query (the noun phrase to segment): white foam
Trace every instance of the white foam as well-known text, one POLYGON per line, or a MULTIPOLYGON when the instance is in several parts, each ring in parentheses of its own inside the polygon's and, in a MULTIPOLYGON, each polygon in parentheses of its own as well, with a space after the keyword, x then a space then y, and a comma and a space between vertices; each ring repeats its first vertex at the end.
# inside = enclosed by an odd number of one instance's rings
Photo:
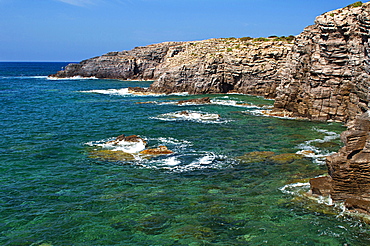
POLYGON ((115 89, 97 90, 81 91, 79 92, 86 93, 104 94, 107 95, 118 95, 122 96, 133 95, 129 92, 128 88, 123 88, 121 89, 115 89))
POLYGON ((248 111, 243 111, 243 113, 250 114, 256 116, 275 117, 273 118, 288 119, 294 120, 296 119, 295 117, 291 117, 288 115, 281 116, 273 115, 269 115, 269 112, 272 112, 272 110, 267 108, 273 108, 273 106, 266 106, 268 107, 264 107, 264 109, 259 109, 248 111))
POLYGON ((308 192, 309 188, 310 188, 310 184, 308 183, 303 183, 299 182, 299 183, 288 184, 278 189, 285 194, 293 195, 298 196, 300 195, 303 190, 307 192, 308 192))
POLYGON ((121 151, 127 153, 132 153, 130 154, 138 153, 143 150, 145 149, 146 145, 141 139, 138 139, 138 142, 131 142, 122 140, 120 141, 116 141, 113 139, 109 139, 111 140, 104 140, 86 143, 86 145, 93 146, 98 146, 102 148, 107 149, 114 151, 121 151))
POLYGON ((232 100, 227 100, 213 99, 212 98, 211 103, 216 105, 231 106, 235 107, 250 108, 261 108, 255 105, 243 102, 232 100))
POLYGON ((91 76, 93 77, 87 77, 77 76, 74 76, 70 77, 63 78, 55 77, 47 77, 48 80, 89 80, 98 79, 98 78, 91 76))
POLYGON ((179 111, 181 112, 176 112, 163 114, 156 117, 152 117, 153 119, 157 119, 165 121, 179 121, 177 120, 184 121, 189 121, 205 123, 223 123, 227 122, 226 120, 222 120, 220 116, 221 115, 215 114, 202 112, 194 111, 179 111))
POLYGON ((190 94, 187 92, 180 92, 178 93, 172 93, 169 95, 183 96, 187 96, 190 94))
POLYGON ((301 150, 295 153, 300 154, 301 154, 307 157, 312 158, 315 163, 318 164, 325 164, 326 157, 331 155, 335 153, 336 152, 328 152, 312 145, 314 143, 320 143, 329 142, 333 140, 337 139, 341 136, 340 135, 334 132, 329 131, 324 129, 312 128, 316 131, 326 134, 326 136, 322 139, 315 139, 306 141, 303 143, 298 145, 297 148, 301 150))

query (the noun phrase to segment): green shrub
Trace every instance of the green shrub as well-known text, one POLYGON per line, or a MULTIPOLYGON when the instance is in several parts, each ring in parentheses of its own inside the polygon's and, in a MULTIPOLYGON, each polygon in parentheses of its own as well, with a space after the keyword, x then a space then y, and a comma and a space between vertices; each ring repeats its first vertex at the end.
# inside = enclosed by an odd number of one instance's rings
POLYGON ((227 48, 227 52, 231 52, 232 50, 232 48, 227 48))
POLYGON ((346 8, 350 8, 359 7, 363 5, 362 1, 357 1, 359 2, 356 2, 347 6, 346 8))
POLYGON ((238 39, 240 39, 240 41, 249 41, 254 39, 250 37, 243 37, 238 39))
POLYGON ((273 41, 281 41, 292 42, 295 38, 295 36, 291 35, 287 37, 283 36, 275 38, 273 41))
POLYGON ((256 38, 252 41, 259 42, 264 42, 269 41, 269 39, 262 37, 258 37, 260 38, 256 38))

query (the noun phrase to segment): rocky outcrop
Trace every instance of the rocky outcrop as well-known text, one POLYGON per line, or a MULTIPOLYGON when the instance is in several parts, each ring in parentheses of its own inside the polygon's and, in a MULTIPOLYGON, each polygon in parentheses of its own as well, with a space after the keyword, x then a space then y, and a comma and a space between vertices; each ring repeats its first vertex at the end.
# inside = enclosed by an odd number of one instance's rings
POLYGON ((276 98, 275 108, 291 111, 295 116, 318 120, 335 120, 344 122, 354 119, 356 115, 367 111, 369 99, 368 95, 370 82, 369 77, 369 56, 370 4, 366 3, 359 7, 348 7, 326 13, 316 18, 315 25, 309 26, 297 37, 291 53, 287 76, 277 89, 279 92, 276 98))
POLYGON ((129 80, 152 80, 156 79, 156 69, 164 60, 167 55, 174 55, 175 49, 170 51, 171 47, 175 47, 179 45, 179 42, 168 42, 164 43, 142 47, 137 47, 130 51, 112 52, 100 56, 85 60, 77 64, 70 64, 63 70, 51 76, 52 77, 64 78, 77 76, 116 79, 129 80))
POLYGON ((316 178, 310 181, 312 195, 329 196, 335 201, 343 201, 348 209, 365 211, 370 214, 370 117, 369 112, 366 112, 349 125, 348 130, 342 133, 341 138, 345 145, 339 152, 328 157, 327 162, 328 172, 329 176, 316 178))
POLYGON ((267 38, 240 38, 216 39, 188 42, 170 42, 135 48, 131 51, 113 52, 83 61, 78 64, 70 64, 65 69, 52 76, 59 77, 71 77, 75 76, 154 81, 149 90, 150 92, 161 93, 187 92, 193 94, 220 93, 235 92, 262 96, 275 99, 275 112, 286 111, 292 116, 324 121, 329 120, 346 122, 354 119, 356 115, 366 112, 369 100, 368 91, 370 84, 370 59, 369 54, 370 49, 368 40, 370 35, 370 3, 363 3, 325 13, 317 17, 314 25, 308 27, 290 43, 291 39, 267 38))
POLYGON ((192 94, 219 93, 236 92, 263 96, 268 98, 272 98, 276 97, 276 87, 280 84, 286 64, 288 55, 292 46, 289 42, 283 41, 274 41, 274 39, 253 39, 249 40, 230 38, 232 39, 216 39, 184 43, 182 52, 180 52, 175 56, 167 59, 157 71, 161 74, 155 82, 150 87, 151 90, 159 93, 188 92, 192 94))

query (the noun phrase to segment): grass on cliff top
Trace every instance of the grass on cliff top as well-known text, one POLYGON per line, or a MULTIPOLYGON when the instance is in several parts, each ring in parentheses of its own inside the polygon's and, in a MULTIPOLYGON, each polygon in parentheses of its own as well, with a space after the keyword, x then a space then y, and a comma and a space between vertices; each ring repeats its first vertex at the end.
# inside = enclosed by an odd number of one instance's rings
POLYGON ((268 38, 260 37, 259 38, 245 37, 239 38, 240 41, 247 41, 260 42, 275 41, 279 41, 292 42, 295 38, 295 36, 291 35, 287 37, 283 36, 277 37, 279 36, 269 36, 268 38))
POLYGON ((358 2, 353 3, 345 7, 348 8, 352 8, 359 7, 363 5, 363 2, 362 1, 358 1, 358 2))

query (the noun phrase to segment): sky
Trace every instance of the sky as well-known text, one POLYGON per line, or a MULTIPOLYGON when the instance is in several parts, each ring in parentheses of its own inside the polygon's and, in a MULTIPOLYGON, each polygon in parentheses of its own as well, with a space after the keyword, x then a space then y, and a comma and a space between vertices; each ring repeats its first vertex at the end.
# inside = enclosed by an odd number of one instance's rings
POLYGON ((107 53, 113 51, 129 50, 137 46, 141 46, 168 41, 193 41, 213 38, 244 37, 267 37, 271 35, 283 36, 298 35, 306 26, 314 24, 315 17, 325 12, 344 7, 358 0, 0 0, 0 61, 58 61, 75 62, 107 53))

